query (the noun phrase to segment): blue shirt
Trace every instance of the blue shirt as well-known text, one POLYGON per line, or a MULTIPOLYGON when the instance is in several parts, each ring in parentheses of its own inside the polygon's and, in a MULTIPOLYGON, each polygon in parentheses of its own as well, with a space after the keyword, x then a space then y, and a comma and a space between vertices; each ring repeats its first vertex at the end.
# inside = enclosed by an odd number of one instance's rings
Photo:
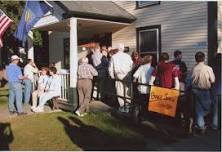
POLYGON ((8 82, 18 82, 21 80, 18 78, 22 76, 22 72, 20 67, 18 65, 11 63, 12 64, 8 64, 10 65, 6 67, 6 73, 8 80, 8 82))

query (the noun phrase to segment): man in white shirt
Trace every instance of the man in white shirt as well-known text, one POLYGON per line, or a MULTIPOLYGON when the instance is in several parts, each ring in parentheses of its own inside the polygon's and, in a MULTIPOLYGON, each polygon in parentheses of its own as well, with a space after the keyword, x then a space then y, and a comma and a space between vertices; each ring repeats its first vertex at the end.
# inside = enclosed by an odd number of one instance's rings
POLYGON ((25 79, 24 82, 23 80, 25 88, 24 89, 24 104, 28 104, 30 100, 32 89, 33 84, 34 80, 34 74, 37 73, 38 73, 38 69, 33 60, 32 59, 28 59, 28 63, 24 68, 24 76, 28 78, 29 79, 25 79))
POLYGON ((49 69, 49 73, 51 77, 49 78, 47 86, 46 85, 45 93, 42 94, 39 98, 39 104, 35 109, 34 107, 33 111, 38 113, 39 112, 44 112, 44 106, 47 101, 55 97, 57 97, 61 96, 61 78, 55 73, 57 73, 57 69, 54 67, 50 67, 49 69))
POLYGON ((204 63, 205 57, 204 53, 200 52, 197 52, 195 56, 196 61, 197 63, 192 70, 192 90, 195 96, 195 102, 196 122, 196 128, 200 130, 200 133, 205 133, 206 129, 204 117, 210 112, 212 104, 212 100, 210 94, 210 89, 213 82, 214 84, 215 80, 215 76, 213 71, 212 68, 205 64, 204 63))
MULTIPOLYGON (((124 46, 123 44, 119 44, 117 53, 111 57, 111 59, 109 67, 109 73, 112 79, 122 80, 127 81, 129 81, 131 77, 131 72, 133 64, 133 62, 130 56, 126 53, 124 53, 124 46)), ((130 96, 130 92, 129 88, 130 84, 126 82, 125 83, 118 81, 117 80, 115 84, 117 95, 123 97, 124 97, 124 91, 125 93, 125 97, 129 98, 130 96)), ((118 97, 118 101, 120 106, 119 109, 122 112, 126 112, 125 109, 124 105, 126 105, 131 102, 128 98, 126 101, 126 104, 123 98, 118 97)))

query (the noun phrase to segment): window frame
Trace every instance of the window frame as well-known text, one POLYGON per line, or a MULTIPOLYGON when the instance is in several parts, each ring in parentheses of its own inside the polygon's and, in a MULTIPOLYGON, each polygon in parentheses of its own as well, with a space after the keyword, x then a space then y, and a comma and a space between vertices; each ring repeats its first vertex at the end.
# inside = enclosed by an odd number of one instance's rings
MULTIPOLYGON (((138 1, 136 1, 136 9, 143 9, 141 8, 149 7, 155 5, 160 5, 160 1, 149 1, 151 2, 149 5, 149 3, 142 5, 140 5, 140 1, 138 1)), ((141 2, 145 2, 143 1, 141 1, 141 2)))
POLYGON ((69 63, 66 64, 67 60, 66 56, 67 58, 67 56, 70 57, 69 50, 70 48, 70 38, 64 38, 63 41, 63 63, 64 61, 63 66, 65 69, 69 69, 70 67, 70 58, 68 60, 69 63))
POLYGON ((137 37, 137 48, 138 52, 142 55, 149 54, 156 54, 157 58, 157 63, 159 60, 159 59, 161 52, 161 25, 154 25, 152 26, 140 27, 136 29, 137 37), (146 31, 154 31, 152 30, 157 30, 157 51, 153 52, 155 51, 149 52, 141 52, 140 45, 140 33, 146 31))

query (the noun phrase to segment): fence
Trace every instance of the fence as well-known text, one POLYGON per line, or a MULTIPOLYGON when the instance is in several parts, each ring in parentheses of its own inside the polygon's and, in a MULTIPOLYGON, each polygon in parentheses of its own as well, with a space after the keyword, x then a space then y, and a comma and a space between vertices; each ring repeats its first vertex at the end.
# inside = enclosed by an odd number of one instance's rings
POLYGON ((70 74, 68 73, 64 74, 59 74, 61 79, 61 99, 65 101, 68 101, 69 99, 69 88, 70 84, 69 86, 70 80, 70 74))
POLYGON ((131 81, 121 80, 117 79, 105 78, 105 80, 102 80, 106 82, 111 81, 112 84, 113 82, 113 91, 101 89, 99 84, 100 80, 98 82, 98 79, 94 79, 94 82, 92 98, 97 100, 101 100, 101 92, 107 95, 109 95, 117 98, 121 98, 126 102, 124 103, 128 103, 129 100, 133 102, 137 102, 139 100, 137 99, 136 98, 136 92, 135 88, 139 85, 147 87, 149 90, 151 86, 148 84, 140 83, 131 81), (115 83, 118 82, 122 82, 123 86, 123 96, 119 95, 118 96, 116 92, 115 94, 115 83), (127 96, 126 88, 128 88, 130 93, 129 92, 127 96))
MULTIPOLYGON (((124 106, 131 107, 134 109, 133 107, 137 108, 139 104, 140 105, 145 108, 146 108, 148 100, 149 100, 149 96, 151 88, 151 85, 142 83, 135 82, 128 80, 129 81, 124 80, 120 80, 116 79, 106 78, 105 81, 107 84, 108 81, 112 81, 113 85, 112 86, 114 91, 110 91, 108 88, 108 90, 100 89, 100 85, 97 83, 101 81, 102 80, 96 81, 94 82, 93 93, 94 97, 93 95, 92 98, 97 100, 101 100, 101 96, 100 94, 104 94, 107 95, 112 96, 112 98, 113 102, 118 103, 118 98, 122 98, 124 102, 124 106), (115 85, 116 82, 122 82, 123 86, 123 93, 122 95, 118 95, 115 91, 116 90, 115 85), (147 94, 142 96, 140 94, 137 88, 139 87, 137 86, 142 86, 146 88, 147 90, 147 94), (96 97, 95 94, 94 96, 95 92, 97 92, 96 97), (127 87, 127 91, 126 89, 127 87)), ((184 91, 180 91, 180 94, 178 104, 176 109, 177 113, 177 116, 182 117, 184 117, 180 115, 183 115, 184 111, 183 107, 181 107, 185 104, 186 96, 185 98, 185 93, 184 91)), ((107 100, 102 100, 102 101, 106 102, 110 103, 109 99, 107 100)), ((107 86, 111 87, 110 86, 106 84, 107 86)))

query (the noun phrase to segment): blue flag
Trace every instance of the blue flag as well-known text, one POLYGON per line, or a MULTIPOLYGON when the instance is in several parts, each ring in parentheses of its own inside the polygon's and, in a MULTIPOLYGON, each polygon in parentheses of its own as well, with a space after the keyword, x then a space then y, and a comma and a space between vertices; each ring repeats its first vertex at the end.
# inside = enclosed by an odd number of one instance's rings
POLYGON ((17 30, 15 34, 15 37, 19 40, 23 42, 23 46, 25 42, 27 37, 28 33, 38 20, 49 11, 53 9, 52 8, 44 2, 36 1, 26 1, 25 8, 24 8, 22 16, 18 26, 17 30))

